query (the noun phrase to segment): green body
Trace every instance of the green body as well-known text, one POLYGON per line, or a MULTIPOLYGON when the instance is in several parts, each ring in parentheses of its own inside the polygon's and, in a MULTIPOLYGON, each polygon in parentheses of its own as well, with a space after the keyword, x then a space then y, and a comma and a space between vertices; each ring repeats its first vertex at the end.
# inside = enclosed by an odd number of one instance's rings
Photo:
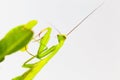
POLYGON ((37 23, 37 21, 35 20, 33 20, 31 21, 26 24, 18 26, 9 31, 5 36, 6 37, 3 37, 0 41, 0 62, 3 61, 6 55, 9 55, 17 51, 26 46, 31 39, 32 39, 33 35, 33 31, 31 30, 37 23))
POLYGON ((28 64, 26 63, 34 58, 35 57, 30 58, 23 66, 24 67, 31 68, 29 70, 24 73, 24 74, 13 79, 11 80, 33 80, 33 79, 37 74, 44 66, 59 50, 63 45, 66 38, 66 36, 61 34, 57 35, 58 40, 58 44, 57 44, 53 46, 48 49, 45 49, 46 46, 49 40, 51 31, 51 27, 50 29, 49 27, 45 29, 48 30, 45 35, 41 38, 40 43, 40 45, 43 47, 39 47, 38 54, 37 53, 37 58, 38 58, 41 60, 33 64, 28 64))
MULTIPOLYGON (((42 30, 42 32, 47 30, 46 34, 40 39, 40 47, 39 47, 37 55, 31 58, 24 63, 23 67, 29 68, 29 70, 25 72, 25 73, 20 76, 17 77, 11 80, 33 80, 33 79, 36 75, 44 66, 59 50, 63 45, 65 40, 66 40, 66 35, 60 34, 57 35, 58 39, 58 44, 55 45, 49 48, 46 47, 50 37, 51 32, 51 28, 47 27, 49 28, 44 28, 46 29, 42 30), (41 60, 33 64, 28 64, 26 63, 30 61, 34 58, 37 58, 41 60)), ((89 14, 81 21, 69 32, 68 31, 67 36, 72 32, 83 22, 94 12, 100 7, 103 3, 100 5, 89 14)), ((40 80, 39 78, 38 80, 40 80)))

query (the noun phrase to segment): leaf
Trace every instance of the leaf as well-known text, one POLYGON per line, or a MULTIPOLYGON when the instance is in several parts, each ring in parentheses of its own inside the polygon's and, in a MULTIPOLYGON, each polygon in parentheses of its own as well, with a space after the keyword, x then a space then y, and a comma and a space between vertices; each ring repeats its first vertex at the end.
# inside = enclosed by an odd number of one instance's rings
POLYGON ((35 25, 35 20, 33 21, 31 21, 26 24, 28 25, 24 24, 26 25, 21 25, 14 28, 8 32, 2 40, 0 40, 0 61, 2 61, 6 55, 9 55, 21 49, 27 45, 29 43, 33 36, 33 31, 31 30, 35 25))

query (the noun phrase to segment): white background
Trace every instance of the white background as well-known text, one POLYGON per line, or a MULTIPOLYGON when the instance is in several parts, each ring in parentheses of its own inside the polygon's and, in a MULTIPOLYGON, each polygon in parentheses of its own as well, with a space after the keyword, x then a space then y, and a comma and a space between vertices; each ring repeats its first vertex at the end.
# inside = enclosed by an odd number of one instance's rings
MULTIPOLYGON (((68 37, 64 45, 60 51, 58 53, 42 70, 36 77, 34 80, 120 80, 120 26, 120 1, 118 0, 106 0, 103 6, 101 7, 92 15, 78 28, 68 37)), ((101 4, 103 0, 43 0, 1 0, 0 3, 0 37, 2 38, 9 30, 17 25, 25 23, 29 21, 30 20, 35 19, 39 21, 38 25, 33 30, 37 33, 42 29, 50 25, 56 27, 60 32, 64 34, 68 32, 81 20, 100 4, 101 4)), ((28 69, 25 69, 20 66, 30 57, 29 55, 25 53, 17 52, 17 53, 6 57, 5 61, 1 63, 0 64, 0 80, 10 80, 14 77, 19 75, 28 69)), ((55 35, 59 33, 53 28, 53 31, 51 39, 56 40, 56 39, 55 35)), ((30 48, 35 45, 29 47, 31 52, 35 52, 38 48, 30 48)), ((50 45, 56 44, 57 41, 51 41, 50 45)))

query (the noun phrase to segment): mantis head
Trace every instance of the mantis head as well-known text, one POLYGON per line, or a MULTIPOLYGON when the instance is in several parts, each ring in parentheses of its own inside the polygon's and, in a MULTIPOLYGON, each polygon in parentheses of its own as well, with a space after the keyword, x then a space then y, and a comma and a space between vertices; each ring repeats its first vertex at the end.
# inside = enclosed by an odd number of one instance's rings
POLYGON ((65 41, 66 39, 66 35, 62 34, 58 34, 57 36, 58 40, 58 42, 65 41))

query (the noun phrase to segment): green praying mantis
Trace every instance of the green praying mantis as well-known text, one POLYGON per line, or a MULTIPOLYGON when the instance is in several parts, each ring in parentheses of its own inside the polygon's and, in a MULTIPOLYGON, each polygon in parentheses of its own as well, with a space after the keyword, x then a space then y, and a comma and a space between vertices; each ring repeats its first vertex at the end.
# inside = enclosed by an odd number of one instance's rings
POLYGON ((31 20, 33 21, 30 21, 26 24, 20 25, 14 28, 8 32, 5 36, 6 37, 3 37, 0 41, 0 62, 2 62, 4 60, 5 56, 9 55, 19 50, 24 47, 29 43, 33 36, 33 31, 31 30, 37 23, 37 21, 35 20, 31 20))
POLYGON ((83 22, 94 12, 98 9, 101 5, 99 6, 88 15, 80 22, 69 32, 66 34, 58 34, 57 37, 58 43, 50 47, 51 48, 46 48, 47 45, 50 39, 50 35, 52 30, 52 28, 48 27, 42 30, 39 34, 40 35, 41 33, 46 31, 46 32, 39 41, 39 46, 40 44, 37 54, 34 56, 33 56, 29 59, 23 64, 23 67, 28 68, 30 69, 21 75, 12 79, 13 80, 33 80, 34 78, 37 74, 48 62, 60 49, 64 44, 65 40, 66 40, 68 35, 72 32, 83 22), (40 60, 40 61, 30 64, 29 62, 33 59, 36 58, 40 60))

